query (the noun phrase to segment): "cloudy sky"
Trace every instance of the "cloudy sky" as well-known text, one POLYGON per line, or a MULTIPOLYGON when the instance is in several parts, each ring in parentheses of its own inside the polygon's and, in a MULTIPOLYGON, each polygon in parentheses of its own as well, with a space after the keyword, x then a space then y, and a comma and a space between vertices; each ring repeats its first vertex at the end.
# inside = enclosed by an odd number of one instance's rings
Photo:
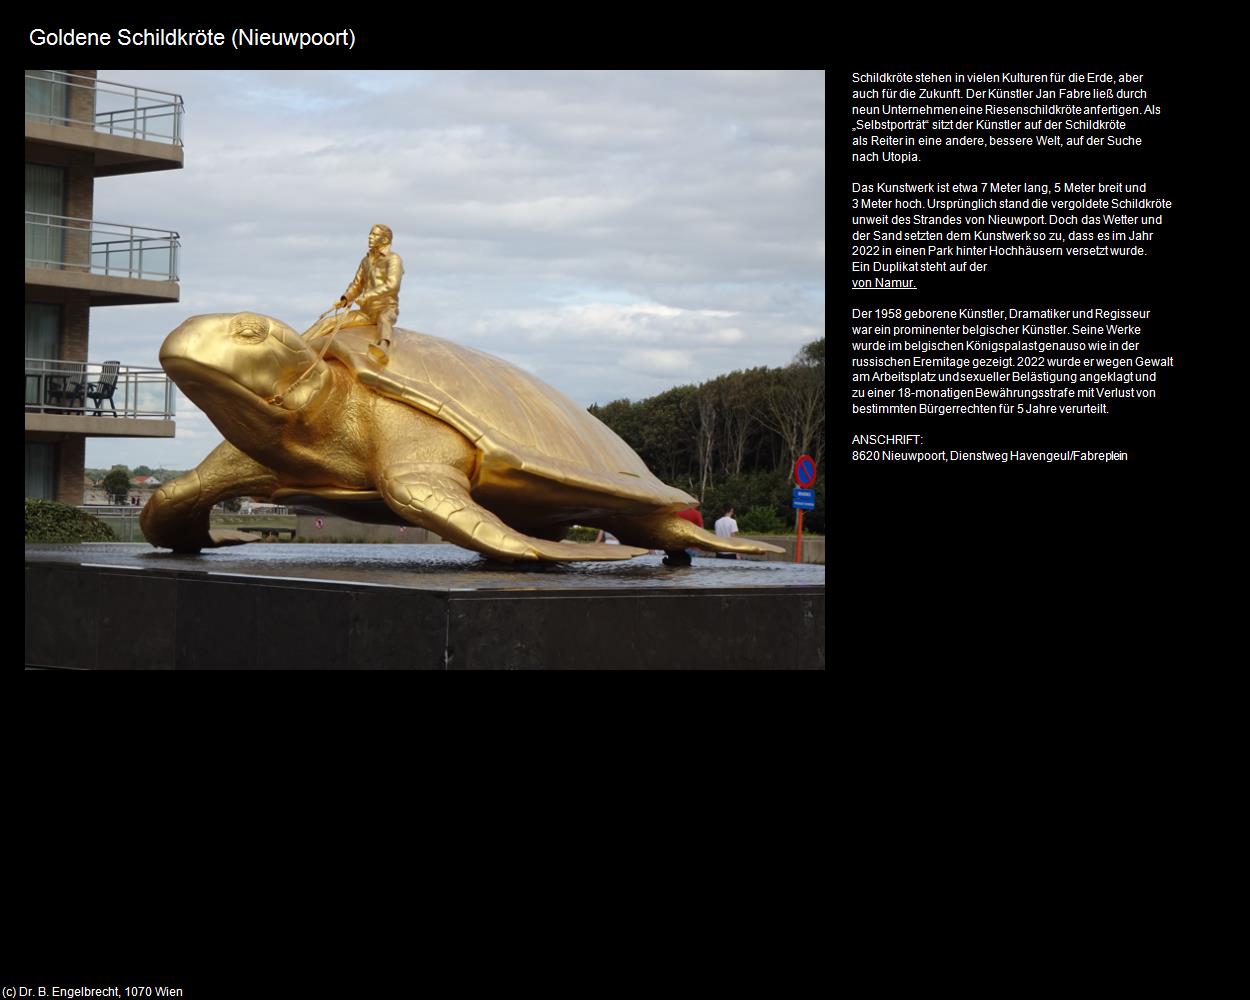
MULTIPOLYGON (((179 93, 184 99, 185 169, 97 180, 94 215, 98 220, 176 230, 181 234, 180 303, 93 309, 90 357, 154 366, 163 335, 191 314, 248 310, 267 313, 302 331, 342 293, 366 248, 366 232, 375 221, 390 224, 405 267, 398 324, 489 351, 525 368, 584 404, 646 396, 733 370, 789 362, 802 345, 825 334, 825 81, 823 72, 580 72, 108 71, 100 78, 179 93)), ((87 464, 192 468, 221 439, 206 417, 180 395, 174 441, 88 439, 87 464)))

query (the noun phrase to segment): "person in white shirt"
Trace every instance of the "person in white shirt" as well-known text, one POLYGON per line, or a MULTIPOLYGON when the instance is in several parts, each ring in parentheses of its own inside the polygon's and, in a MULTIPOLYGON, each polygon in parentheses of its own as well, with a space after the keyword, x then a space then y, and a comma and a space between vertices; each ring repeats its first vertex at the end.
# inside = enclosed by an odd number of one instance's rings
MULTIPOLYGON (((734 508, 731 504, 724 507, 724 515, 715 522, 714 529, 717 536, 724 538, 731 538, 738 533, 738 525, 734 517, 734 508)), ((716 559, 737 559, 738 555, 734 553, 716 553, 716 559)))

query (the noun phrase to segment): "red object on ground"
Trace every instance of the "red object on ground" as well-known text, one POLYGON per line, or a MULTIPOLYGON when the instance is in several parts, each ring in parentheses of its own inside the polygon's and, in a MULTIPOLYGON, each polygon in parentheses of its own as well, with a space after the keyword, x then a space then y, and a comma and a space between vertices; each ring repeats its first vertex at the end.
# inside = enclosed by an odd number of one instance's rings
POLYGON ((677 516, 687 520, 699 527, 703 529, 704 525, 702 516, 698 509, 693 507, 677 512, 677 516))

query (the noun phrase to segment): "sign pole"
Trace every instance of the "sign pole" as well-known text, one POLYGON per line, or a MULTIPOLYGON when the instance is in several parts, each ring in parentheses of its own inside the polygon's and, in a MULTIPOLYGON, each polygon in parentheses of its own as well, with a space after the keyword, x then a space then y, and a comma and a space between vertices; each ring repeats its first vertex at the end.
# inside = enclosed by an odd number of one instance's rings
POLYGON ((815 495, 812 489, 816 479, 816 461, 810 455, 804 454, 799 456, 794 465, 794 480, 798 487, 792 491, 792 506, 797 510, 796 527, 796 542, 795 563, 801 562, 802 531, 804 509, 815 509, 815 495))

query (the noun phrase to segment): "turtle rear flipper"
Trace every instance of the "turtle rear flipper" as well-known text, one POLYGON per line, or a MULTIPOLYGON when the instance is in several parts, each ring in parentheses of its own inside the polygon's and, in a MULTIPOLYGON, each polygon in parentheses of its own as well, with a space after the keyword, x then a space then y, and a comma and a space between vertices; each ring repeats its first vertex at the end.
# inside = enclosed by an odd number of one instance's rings
POLYGON ((633 544, 668 550, 678 550, 695 547, 716 552, 751 554, 784 553, 784 549, 769 543, 752 540, 723 538, 673 513, 662 513, 613 521, 609 529, 620 538, 633 544))
POLYGON ((546 540, 524 534, 508 526, 494 514, 473 500, 468 479, 453 466, 419 463, 399 463, 387 467, 380 478, 379 489, 387 504, 405 520, 435 532, 448 541, 476 550, 491 558, 503 561, 621 560, 644 554, 647 550, 630 546, 598 544, 584 545, 546 540))

